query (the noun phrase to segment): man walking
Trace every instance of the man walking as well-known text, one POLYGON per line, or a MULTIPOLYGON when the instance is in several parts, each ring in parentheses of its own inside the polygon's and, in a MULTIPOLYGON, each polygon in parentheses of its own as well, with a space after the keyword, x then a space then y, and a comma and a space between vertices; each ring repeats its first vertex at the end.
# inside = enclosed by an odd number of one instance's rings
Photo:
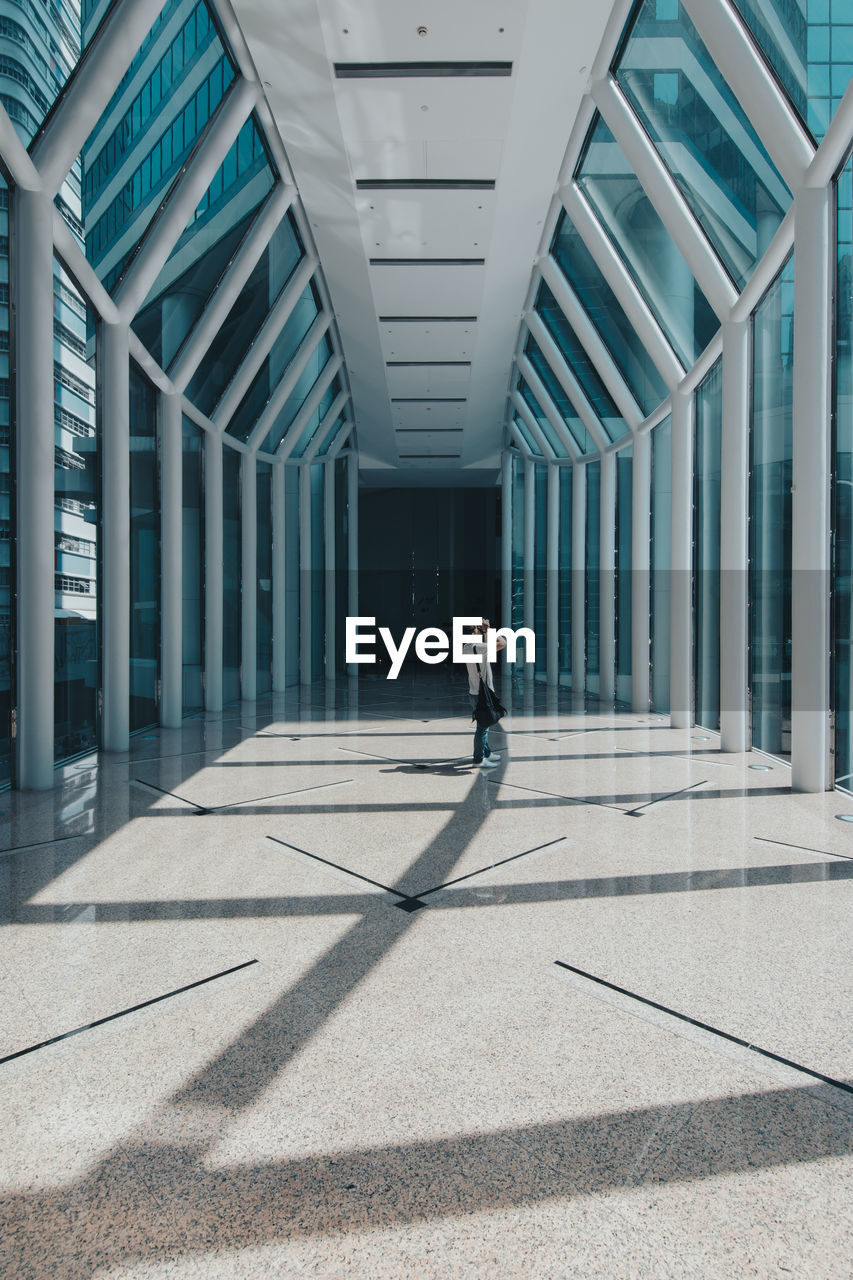
MULTIPOLYGON (((480 626, 476 626, 472 629, 483 637, 480 641, 466 642, 463 646, 463 653, 480 656, 480 661, 467 663, 469 691, 472 712, 475 716, 481 679, 492 691, 494 686, 486 639, 491 626, 489 619, 484 618, 480 626)), ((491 750, 488 743, 488 727, 476 724, 473 743, 473 765, 483 768, 497 767, 501 757, 491 750)), ((496 651, 500 651, 506 647, 506 640, 500 635, 496 642, 496 651)))

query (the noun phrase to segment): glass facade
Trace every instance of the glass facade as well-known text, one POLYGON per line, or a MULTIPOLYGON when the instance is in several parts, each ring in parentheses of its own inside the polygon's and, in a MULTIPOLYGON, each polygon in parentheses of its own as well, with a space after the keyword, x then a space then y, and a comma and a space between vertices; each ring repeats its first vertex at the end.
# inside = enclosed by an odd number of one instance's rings
POLYGON ((311 670, 314 679, 323 679, 325 672, 325 571, 324 488, 324 467, 314 464, 310 469, 311 577, 309 595, 311 602, 311 670))
POLYGON ((204 509, 204 432, 184 416, 182 426, 182 707, 184 715, 200 710, 204 702, 203 671, 205 598, 204 567, 205 562, 204 545, 205 514, 204 509))
POLYGON ((562 467, 559 474, 559 500, 560 504, 558 573, 559 579, 559 667, 560 683, 570 684, 572 676, 572 522, 573 500, 573 472, 572 468, 562 467))
POLYGON ((272 643, 273 621, 272 588, 272 489, 273 477, 271 464, 259 460, 256 474, 257 496, 256 548, 257 566, 256 609, 256 670, 257 692, 259 696, 269 692, 272 686, 272 643))
POLYGON ((847 790, 853 790, 853 161, 852 157, 845 166, 837 181, 837 243, 835 337, 836 357, 835 396, 834 487, 834 634, 833 703, 836 713, 835 740, 835 782, 847 790))
POLYGON ((530 410, 536 421, 541 434, 545 439, 555 457, 560 458, 566 458, 568 453, 549 418, 539 403, 523 377, 519 377, 517 385, 520 394, 530 410))
POLYGON ((668 713, 670 709, 670 616, 671 582, 672 450, 671 434, 672 422, 669 416, 652 431, 652 475, 650 545, 650 628, 651 650, 651 706, 654 711, 668 713))
POLYGON ((543 466, 535 466, 535 519, 534 523, 535 537, 534 562, 534 632, 536 637, 535 676, 544 678, 547 671, 547 527, 548 469, 543 466))
POLYGON ((615 545, 615 598, 616 700, 630 705, 632 701, 632 603, 633 597, 632 546, 633 490, 633 445, 618 452, 616 459, 616 522, 615 545))
POLYGON ((686 200, 736 284, 742 288, 775 233, 791 201, 791 195, 726 80, 716 66, 679 0, 640 0, 630 32, 614 67, 617 79, 686 200))
POLYGON ((600 653, 601 649, 600 569, 601 485, 601 464, 599 460, 586 465, 586 611, 586 679, 585 686, 588 693, 598 695, 601 688, 600 653))
POLYGON ((296 467, 284 467, 286 542, 285 550, 286 566, 285 570, 286 628, 286 681, 288 685, 297 683, 299 676, 300 599, 299 538, 299 477, 296 467))
MULTIPOLYGON (((529 335, 525 345, 525 354, 538 375, 553 405, 566 427, 575 445, 580 453, 588 453, 594 450, 595 446, 572 403, 532 335, 529 335)), ((567 450, 558 442, 558 447, 553 448, 557 457, 567 457, 567 450)))
POLYGON ((517 628, 524 625, 524 559, 525 463, 518 453, 512 452, 512 550, 511 589, 512 627, 517 628))
MULTIPOLYGON (((265 452, 273 453, 277 450, 332 356, 332 348, 328 335, 324 335, 311 354, 304 369, 296 381, 293 389, 263 440, 262 447, 265 452)), ((318 424, 319 411, 315 411, 305 426, 303 434, 294 451, 295 456, 299 456, 299 450, 305 448, 310 441, 318 424)), ((321 404, 327 409, 337 391, 330 389, 321 404)))
POLYGON ((753 391, 750 451, 750 678, 752 746, 777 756, 790 756, 791 702, 792 474, 793 434, 793 321, 794 261, 790 259, 753 316, 753 391))
POLYGON ((130 636, 130 679, 131 687, 130 716, 131 732, 156 723, 158 712, 160 641, 160 539, 159 519, 160 505, 156 423, 157 419, 156 391, 132 363, 130 377, 130 577, 131 603, 130 636))
POLYGON ((333 463, 335 471, 335 585, 334 589, 336 622, 334 640, 336 673, 345 673, 345 619, 348 614, 348 547, 349 525, 348 494, 348 459, 338 457, 333 463))
POLYGON ((12 739, 14 626, 12 608, 14 590, 12 482, 14 474, 14 457, 12 443, 12 374, 10 356, 12 344, 9 286, 9 188, 0 176, 0 245, 5 241, 7 252, 0 251, 0 788, 10 784, 12 777, 12 739))
POLYGON ((698 725, 715 730, 720 728, 720 562, 722 402, 722 362, 718 361, 699 387, 696 394, 693 509, 694 513, 694 626, 695 720, 698 725))
POLYGON ((226 704, 240 697, 242 647, 242 535, 241 512, 241 468, 242 454, 226 445, 223 449, 223 700, 226 704))

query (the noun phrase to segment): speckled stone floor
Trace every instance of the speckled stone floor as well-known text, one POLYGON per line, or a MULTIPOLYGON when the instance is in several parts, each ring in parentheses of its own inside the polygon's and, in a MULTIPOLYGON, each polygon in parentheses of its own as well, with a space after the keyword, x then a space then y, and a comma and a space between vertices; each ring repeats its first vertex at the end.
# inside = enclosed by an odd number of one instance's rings
POLYGON ((503 759, 489 772, 472 768, 466 691, 439 671, 433 677, 296 689, 135 737, 130 754, 77 761, 62 769, 54 794, 0 796, 0 1272, 6 1279, 315 1277, 372 1280, 536 1280, 795 1276, 837 1280, 853 1277, 853 1062, 850 949, 853 872, 853 798, 792 795, 787 767, 766 757, 721 755, 716 736, 532 687, 502 692, 511 714, 492 738, 503 759))

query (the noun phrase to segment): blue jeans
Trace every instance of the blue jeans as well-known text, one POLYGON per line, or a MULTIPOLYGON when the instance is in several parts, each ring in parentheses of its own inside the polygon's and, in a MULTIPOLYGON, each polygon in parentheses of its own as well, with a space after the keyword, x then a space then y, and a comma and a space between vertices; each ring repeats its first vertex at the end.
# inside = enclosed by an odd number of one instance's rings
MULTIPOLYGON (((474 764, 480 764, 484 757, 488 758, 491 753, 488 743, 488 726, 483 727, 475 725, 473 745, 473 760, 474 764)), ((478 699, 477 695, 470 695, 472 711, 475 713, 478 699)))

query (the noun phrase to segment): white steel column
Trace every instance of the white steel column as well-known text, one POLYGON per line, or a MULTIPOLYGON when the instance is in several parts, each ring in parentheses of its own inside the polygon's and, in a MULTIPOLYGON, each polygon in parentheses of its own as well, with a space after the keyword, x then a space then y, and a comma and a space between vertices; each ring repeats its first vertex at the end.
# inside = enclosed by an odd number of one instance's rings
POLYGON ((546 579, 547 601, 547 681, 549 686, 557 686, 559 682, 559 540, 560 518, 560 468, 552 464, 548 469, 547 502, 547 560, 546 579))
POLYGON ((103 620, 103 748, 108 751, 126 751, 129 745, 130 655, 130 478, 129 333, 126 325, 104 323, 101 327, 99 370, 101 389, 103 503, 102 514, 103 548, 102 616, 103 620))
POLYGON ((18 189, 14 195, 15 234, 13 238, 16 276, 26 285, 18 290, 16 319, 17 473, 17 783, 23 789, 50 789, 53 785, 54 757, 54 569, 55 565, 54 466, 53 279, 52 201, 44 194, 18 189))
POLYGON ((572 468, 572 534, 571 543, 572 565, 571 577, 572 601, 571 623, 572 629, 572 665, 571 682, 573 691, 583 694, 585 687, 586 595, 585 591, 586 547, 586 466, 577 465, 572 468))
POLYGON ((311 476, 310 467, 302 465, 299 469, 299 551, 300 573, 300 633, 299 656, 299 680, 302 685, 310 685, 312 678, 312 597, 313 591, 312 564, 311 476))
POLYGON ((171 729, 180 727, 182 719, 182 625, 183 604, 182 593, 183 548, 182 485, 182 420, 180 395, 159 393, 161 480, 161 673, 160 724, 171 729))
MULTIPOLYGON (((524 482, 524 571, 523 604, 524 626, 534 630, 535 624, 535 504, 536 500, 535 471, 535 463, 528 459, 525 463, 524 482)), ((541 644, 542 638, 537 636, 537 644, 541 644)))
POLYGON ((223 704, 223 486, 223 445, 220 437, 205 432, 205 651, 204 655, 205 693, 205 706, 208 711, 220 712, 223 704))
POLYGON ((335 613, 336 599, 335 580, 336 572, 335 507, 335 473, 334 462, 327 462, 324 467, 324 556, 325 572, 324 577, 325 599, 325 637, 324 660, 326 680, 334 682, 336 673, 335 668, 335 645, 336 623, 335 613))
POLYGON ((274 464, 272 468, 272 633, 272 692, 282 692, 286 687, 286 632, 287 628, 286 533, 285 466, 274 464))
POLYGON ((647 432, 635 437, 632 476, 632 618, 631 622, 632 650, 632 707, 635 712, 647 714, 650 706, 650 533, 651 495, 651 434, 647 432))
POLYGON ((242 624, 241 664, 241 699, 247 701, 255 701, 257 696, 257 469, 255 454, 243 454, 241 461, 241 538, 242 560, 241 569, 242 581, 241 602, 242 624))
POLYGON ((672 398, 672 435, 671 573, 670 614, 670 705, 671 725, 676 728, 688 728, 693 722, 693 602, 692 595, 693 491, 693 446, 694 400, 692 393, 676 392, 672 398))
POLYGON ((720 611, 721 615, 720 666, 721 747, 723 751, 742 752, 749 749, 750 735, 748 692, 748 519, 750 396, 750 321, 724 323, 723 329, 721 479, 720 611))
POLYGON ((615 701, 616 661, 615 620, 615 539, 616 499, 616 454, 611 452, 601 455, 600 525, 599 533, 600 557, 599 583, 600 599, 600 698, 604 701, 615 701))
POLYGON ((501 470, 501 611, 499 626, 511 626, 512 582, 512 454, 506 449, 502 455, 501 470))
MULTIPOLYGON (((353 451, 347 458, 347 517, 348 539, 348 616, 358 616, 358 574, 359 570, 358 549, 358 493, 359 467, 357 454, 353 451)), ((347 674, 354 676, 358 674, 358 666, 350 663, 347 674)))
POLYGON ((832 326, 830 262, 833 246, 831 188, 801 189, 795 197, 795 262, 793 427, 792 598, 792 786, 797 791, 817 792, 833 786, 829 752, 830 624, 830 518, 832 378, 832 326))

